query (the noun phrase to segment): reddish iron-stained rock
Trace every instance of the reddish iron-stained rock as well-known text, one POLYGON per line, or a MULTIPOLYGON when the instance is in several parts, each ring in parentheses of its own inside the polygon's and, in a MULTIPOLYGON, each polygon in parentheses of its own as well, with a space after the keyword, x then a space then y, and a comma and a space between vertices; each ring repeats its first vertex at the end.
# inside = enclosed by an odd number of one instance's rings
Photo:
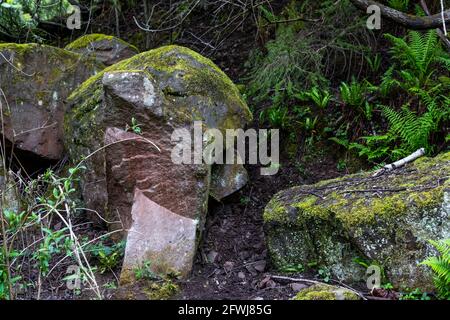
POLYGON ((0 101, 3 107, 4 131, 6 139, 15 144, 16 148, 32 152, 37 155, 50 159, 58 159, 62 157, 63 147, 63 122, 65 110, 65 101, 70 93, 85 80, 96 73, 102 66, 91 60, 74 53, 57 48, 43 45, 31 44, 7 44, 0 44, 0 85, 5 95, 0 94, 0 101))
MULTIPOLYGON (((227 129, 243 128, 251 118, 249 110, 241 98, 237 89, 228 77, 209 60, 186 48, 170 46, 146 52, 114 65, 85 82, 70 98, 71 111, 66 118, 66 144, 73 162, 78 162, 82 157, 95 152, 85 163, 87 168, 81 179, 83 198, 87 208, 95 210, 108 221, 111 229, 123 229, 122 235, 127 239, 126 250, 128 254, 123 272, 142 263, 144 259, 154 257, 156 250, 152 239, 160 239, 164 244, 180 234, 178 229, 153 225, 152 220, 163 215, 166 224, 171 224, 174 218, 190 226, 195 222, 195 233, 190 228, 184 239, 183 248, 195 248, 187 250, 169 250, 162 252, 157 261, 149 261, 153 269, 162 272, 173 270, 186 277, 192 266, 192 257, 202 232, 206 215, 211 179, 211 166, 207 164, 177 164, 172 161, 172 151, 179 141, 172 141, 172 133, 178 129, 184 129, 192 135, 195 121, 202 121, 201 130, 216 128, 223 132, 227 129), (130 229, 145 230, 145 235, 139 241, 130 234, 130 229), (135 196, 138 189, 140 196, 135 196), (188 259, 185 252, 190 252, 188 259)), ((204 147, 209 139, 204 137, 199 143, 204 147)))
POLYGON ((109 214, 110 221, 119 218, 120 223, 114 223, 114 229, 121 228, 128 230, 133 224, 130 212, 135 196, 135 189, 137 189, 149 199, 175 214, 192 219, 197 219, 201 218, 207 202, 209 182, 210 177, 208 167, 202 164, 198 165, 174 165, 171 160, 171 151, 173 144, 170 140, 170 131, 160 128, 147 134, 144 138, 134 133, 115 128, 107 128, 105 135, 105 145, 126 140, 130 141, 118 143, 111 147, 106 149, 106 176, 108 207, 115 210, 109 214), (159 152, 149 141, 154 142, 160 150, 159 152))

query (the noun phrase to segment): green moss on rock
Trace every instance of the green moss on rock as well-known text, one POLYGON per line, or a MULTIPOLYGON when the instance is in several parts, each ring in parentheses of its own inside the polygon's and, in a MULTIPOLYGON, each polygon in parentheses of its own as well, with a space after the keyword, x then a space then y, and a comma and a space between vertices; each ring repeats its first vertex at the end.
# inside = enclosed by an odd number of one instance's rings
POLYGON ((422 158, 417 162, 373 178, 372 173, 360 173, 318 183, 314 185, 296 187, 277 193, 266 207, 263 215, 269 251, 273 262, 280 269, 289 264, 306 264, 310 261, 316 261, 331 270, 334 275, 352 281, 364 280, 363 268, 358 267, 352 260, 359 255, 371 261, 377 261, 384 267, 392 283, 425 289, 432 288, 431 274, 417 264, 431 252, 428 241, 450 237, 449 199, 450 173, 450 153, 448 152, 433 158, 422 158))
MULTIPOLYGON (((145 52, 111 66, 89 79, 73 92, 69 100, 87 100, 91 93, 101 86, 101 81, 105 73, 145 70, 165 82, 161 88, 167 98, 175 102, 172 112, 179 117, 194 118, 193 120, 200 120, 199 116, 195 119, 195 114, 201 113, 183 108, 181 98, 192 96, 208 97, 210 106, 214 106, 218 110, 213 110, 212 119, 215 112, 219 113, 224 112, 223 108, 227 108, 229 116, 218 126, 222 129, 236 128, 236 123, 244 124, 251 120, 252 116, 246 104, 243 100, 237 88, 229 78, 210 60, 187 48, 171 45, 145 52), (224 106, 216 105, 220 101, 224 106)), ((93 108, 95 103, 86 102, 93 108)))
POLYGON ((316 284, 309 287, 298 292, 294 299, 295 300, 360 300, 360 297, 354 292, 350 290, 344 288, 323 284, 316 284))
POLYGON ((89 34, 81 37, 68 44, 65 48, 66 50, 70 50, 70 51, 79 49, 86 48, 92 43, 94 42, 107 41, 109 42, 116 41, 129 48, 137 53, 139 53, 139 52, 138 48, 134 46, 119 38, 117 38, 113 36, 102 34, 89 34))
POLYGON ((162 282, 152 282, 148 287, 144 289, 144 292, 150 300, 168 300, 179 292, 179 286, 171 281, 172 280, 165 280, 162 282))

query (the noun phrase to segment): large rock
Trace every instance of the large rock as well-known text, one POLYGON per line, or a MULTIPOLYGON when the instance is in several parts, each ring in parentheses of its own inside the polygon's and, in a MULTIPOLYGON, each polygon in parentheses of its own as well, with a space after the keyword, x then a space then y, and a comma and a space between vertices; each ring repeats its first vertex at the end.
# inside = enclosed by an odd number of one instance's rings
MULTIPOLYGON (((82 193, 87 207, 98 212, 109 224, 111 228, 125 230, 119 234, 128 237, 124 267, 124 273, 137 267, 145 260, 150 260, 154 272, 169 271, 186 276, 190 271, 194 252, 203 227, 207 206, 211 175, 211 166, 204 164, 173 164, 171 156, 172 150, 177 143, 170 138, 175 129, 183 129, 192 134, 195 119, 203 121, 203 126, 199 129, 216 128, 220 130, 242 128, 251 118, 251 114, 230 79, 209 60, 188 49, 176 46, 168 46, 140 54, 111 66, 87 81, 70 97, 71 111, 66 118, 66 143, 72 160, 76 162, 105 145, 111 145, 93 154, 86 162, 87 168, 82 178, 82 193), (138 230, 139 235, 131 235, 127 230, 138 230), (165 223, 152 223, 157 220, 165 223)), ((209 141, 205 138, 199 144, 205 144, 209 141)))
POLYGON ((5 94, 0 94, 0 101, 3 107, 4 131, 6 139, 15 144, 17 148, 28 151, 49 159, 60 159, 63 151, 63 121, 65 109, 64 102, 70 93, 81 83, 101 69, 102 67, 90 59, 86 59, 77 54, 49 46, 33 44, 0 44, 0 86, 5 94))
POLYGON ((381 266, 390 282, 399 287, 419 288, 426 290, 433 288, 431 271, 419 263, 434 252, 428 240, 436 240, 450 237, 450 194, 449 190, 450 162, 450 153, 446 153, 434 158, 421 158, 412 165, 375 177, 368 173, 363 173, 318 183, 314 185, 296 187, 277 193, 267 206, 264 213, 266 235, 269 251, 274 265, 279 268, 291 264, 305 264, 315 262, 331 271, 334 276, 343 281, 366 281, 365 270, 354 261, 355 258, 363 259, 369 264, 381 266))
POLYGON ((82 55, 91 57, 107 66, 110 66, 120 61, 130 58, 139 53, 139 50, 134 46, 116 37, 102 34, 89 34, 79 38, 67 45, 65 49, 82 55))

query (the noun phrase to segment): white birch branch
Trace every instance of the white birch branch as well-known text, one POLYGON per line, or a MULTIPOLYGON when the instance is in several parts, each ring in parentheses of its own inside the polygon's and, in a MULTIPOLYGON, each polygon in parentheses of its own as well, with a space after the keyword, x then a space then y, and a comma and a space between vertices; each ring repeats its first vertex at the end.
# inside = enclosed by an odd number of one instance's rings
POLYGON ((376 171, 374 175, 372 176, 377 176, 386 171, 390 171, 401 167, 408 163, 415 161, 416 159, 421 157, 426 154, 425 153, 425 148, 421 148, 416 151, 408 156, 393 163, 386 165, 381 169, 376 171))

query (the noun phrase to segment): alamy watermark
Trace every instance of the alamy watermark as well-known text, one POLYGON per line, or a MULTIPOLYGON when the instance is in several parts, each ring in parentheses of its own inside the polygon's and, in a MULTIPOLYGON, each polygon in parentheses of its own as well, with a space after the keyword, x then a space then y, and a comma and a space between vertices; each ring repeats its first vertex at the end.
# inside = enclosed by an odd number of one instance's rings
POLYGON ((242 130, 244 129, 229 129, 225 130, 225 138, 219 129, 208 129, 203 133, 203 123, 200 121, 194 121, 193 137, 190 130, 182 128, 174 130, 171 137, 172 142, 177 143, 172 150, 171 157, 173 163, 178 164, 245 164, 260 164, 265 167, 261 168, 261 175, 273 175, 277 173, 279 168, 279 129, 259 129, 258 131, 254 129, 242 130), (268 144, 270 138, 270 149, 268 144))
POLYGON ((70 12, 70 16, 67 18, 66 25, 68 29, 73 30, 77 30, 81 29, 81 11, 80 7, 76 5, 72 5, 72 12, 70 12))
POLYGON ((366 275, 368 275, 366 282, 367 287, 370 291, 371 290, 382 287, 381 286, 381 274, 382 276, 381 268, 377 265, 369 265, 366 271, 366 275))
POLYGON ((369 30, 380 30, 381 28, 381 10, 379 6, 377 5, 369 5, 366 12, 370 15, 366 21, 366 25, 369 30))

